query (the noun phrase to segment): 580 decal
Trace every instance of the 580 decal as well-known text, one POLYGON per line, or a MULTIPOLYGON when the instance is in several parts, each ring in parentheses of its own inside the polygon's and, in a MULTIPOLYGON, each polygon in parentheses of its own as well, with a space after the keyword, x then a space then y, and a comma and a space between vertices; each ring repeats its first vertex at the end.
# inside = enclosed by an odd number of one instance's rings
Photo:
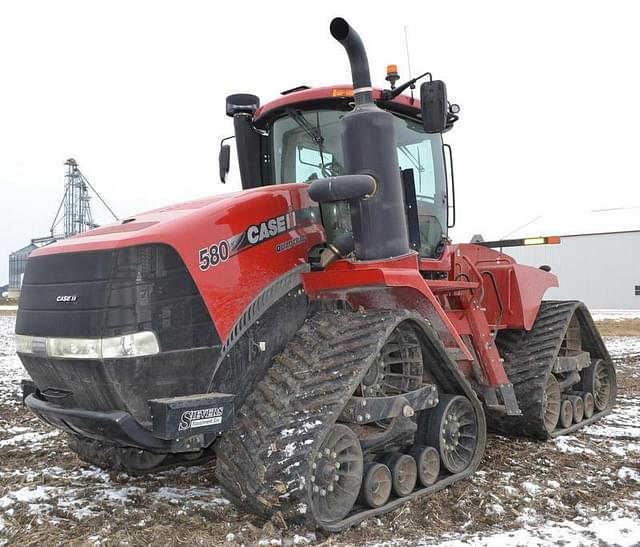
POLYGON ((228 241, 224 240, 199 250, 199 266, 202 271, 206 271, 208 269, 216 266, 219 264, 228 260, 230 255, 230 249, 228 241))
MULTIPOLYGON (((313 224, 319 221, 319 210, 315 208, 307 208, 282 214, 248 226, 244 231, 229 238, 210 245, 199 250, 198 255, 199 269, 205 271, 227 261, 232 256, 247 248, 260 244, 286 233, 295 228, 313 224)), ((303 236, 299 236, 275 246, 275 252, 281 253, 301 244, 307 239, 303 236)))

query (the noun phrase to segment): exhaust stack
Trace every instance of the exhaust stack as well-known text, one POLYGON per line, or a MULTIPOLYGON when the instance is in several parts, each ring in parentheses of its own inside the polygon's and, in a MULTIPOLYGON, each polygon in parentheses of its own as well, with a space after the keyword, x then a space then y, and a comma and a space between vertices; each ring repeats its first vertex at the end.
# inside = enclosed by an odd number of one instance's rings
POLYGON ((403 188, 398 160, 393 116, 374 105, 368 60, 363 43, 356 31, 342 18, 336 18, 331 22, 330 30, 333 37, 344 46, 350 61, 354 90, 355 108, 342 119, 341 137, 346 171, 349 175, 368 175, 375 180, 375 190, 373 194, 350 200, 355 255, 360 260, 375 260, 401 256, 410 252, 403 188))
POLYGON ((333 19, 330 25, 330 32, 333 37, 344 46, 348 56, 351 68, 354 91, 354 96, 356 104, 373 103, 370 73, 367 55, 364 46, 360 37, 343 18, 337 18, 333 19))

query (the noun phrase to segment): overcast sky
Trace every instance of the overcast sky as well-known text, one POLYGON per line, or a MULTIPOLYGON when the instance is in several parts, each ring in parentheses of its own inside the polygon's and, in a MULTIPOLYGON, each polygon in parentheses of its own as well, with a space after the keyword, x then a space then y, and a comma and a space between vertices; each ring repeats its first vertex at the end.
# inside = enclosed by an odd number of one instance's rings
MULTIPOLYGON (((458 223, 453 239, 467 241, 474 232, 496 239, 544 212, 640 205, 638 137, 640 117, 639 39, 637 2, 512 2, 434 2, 426 0, 388 4, 383 10, 371 2, 226 2, 48 1, 0 1, 0 285, 7 281, 7 255, 37 236, 46 235, 63 192, 64 159, 75 156, 87 178, 121 217, 162 205, 239 188, 237 166, 232 166, 231 184, 219 185, 217 171, 218 140, 232 133, 232 121, 224 115, 224 96, 236 92, 252 92, 266 102, 283 90, 302 84, 317 86, 350 82, 346 53, 328 34, 330 18, 342 15, 357 29, 367 46, 374 84, 383 86, 386 64, 397 63, 403 79, 408 77, 403 28, 407 25, 413 74, 428 70, 447 83, 450 100, 462 106, 460 122, 445 138, 454 146, 458 223)), ((108 215, 96 206, 97 221, 108 222, 108 215)))

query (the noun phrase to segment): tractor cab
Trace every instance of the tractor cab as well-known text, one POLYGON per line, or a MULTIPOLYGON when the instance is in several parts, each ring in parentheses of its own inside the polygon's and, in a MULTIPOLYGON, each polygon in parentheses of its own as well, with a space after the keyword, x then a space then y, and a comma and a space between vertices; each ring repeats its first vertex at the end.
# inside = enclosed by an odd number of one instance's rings
MULTIPOLYGON (((309 89, 303 87, 283 92, 281 97, 259 108, 259 99, 252 95, 230 95, 227 100, 227 114, 234 118, 240 170, 243 188, 286 183, 311 183, 315 180, 349 174, 346 168, 341 132, 341 119, 354 108, 353 89, 348 86, 309 89)), ((377 106, 393 114, 397 162, 405 188, 404 196, 411 246, 424 258, 435 258, 440 255, 454 216, 448 190, 452 186, 451 165, 447 166, 442 133, 450 129, 457 118, 457 107, 447 104, 444 83, 429 81, 422 85, 432 89, 437 85, 436 98, 430 101, 440 108, 445 105, 445 110, 440 112, 441 124, 433 123, 434 112, 429 112, 433 125, 425 126, 421 102, 407 95, 395 94, 395 90, 373 89, 373 97, 377 106)), ((348 201, 321 204, 322 221, 329 241, 352 230, 348 201)), ((229 162, 229 147, 223 143, 220 156, 221 180, 225 180, 229 162)), ((423 87, 420 94, 428 97, 428 90, 423 87)))

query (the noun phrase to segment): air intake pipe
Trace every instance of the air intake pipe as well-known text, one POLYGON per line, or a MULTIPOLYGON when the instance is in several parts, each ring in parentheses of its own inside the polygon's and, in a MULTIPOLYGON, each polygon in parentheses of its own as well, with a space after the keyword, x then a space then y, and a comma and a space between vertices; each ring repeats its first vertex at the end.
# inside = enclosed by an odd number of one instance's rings
MULTIPOLYGON (((409 254, 410 250, 402 184, 397 156, 397 149, 394 128, 394 116, 380 109, 373 102, 370 74, 366 52, 359 36, 343 18, 336 18, 330 24, 331 35, 345 47, 350 61, 354 88, 355 108, 341 119, 341 137, 344 156, 344 167, 347 174, 343 182, 351 175, 367 175, 375 180, 375 191, 350 199, 350 204, 355 256, 360 260, 377 260, 409 254)), ((325 181, 320 180, 312 182, 312 187, 328 186, 325 181)), ((321 201, 330 201, 323 191, 311 194, 321 197, 321 201)), ((343 177, 335 177, 332 184, 341 185, 343 177)))

